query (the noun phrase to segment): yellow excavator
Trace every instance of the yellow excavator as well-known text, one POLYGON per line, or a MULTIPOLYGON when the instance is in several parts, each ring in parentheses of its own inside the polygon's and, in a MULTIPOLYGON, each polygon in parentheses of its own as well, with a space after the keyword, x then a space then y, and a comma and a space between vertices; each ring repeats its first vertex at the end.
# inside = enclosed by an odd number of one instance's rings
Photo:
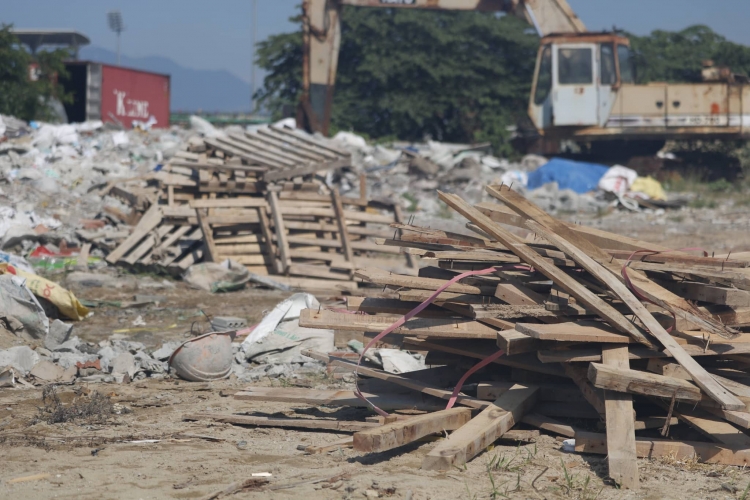
POLYGON ((327 134, 330 123, 341 31, 340 18, 342 6, 418 9, 494 11, 522 17, 532 25, 541 37, 528 109, 531 126, 525 127, 525 133, 534 139, 527 142, 535 152, 556 153, 562 140, 594 145, 633 143, 661 144, 668 139, 733 139, 750 136, 750 86, 726 77, 725 72, 706 69, 703 83, 680 84, 652 83, 643 85, 635 84, 635 71, 628 38, 614 33, 587 32, 584 25, 565 0, 303 0, 303 88, 297 119, 300 126, 327 134))

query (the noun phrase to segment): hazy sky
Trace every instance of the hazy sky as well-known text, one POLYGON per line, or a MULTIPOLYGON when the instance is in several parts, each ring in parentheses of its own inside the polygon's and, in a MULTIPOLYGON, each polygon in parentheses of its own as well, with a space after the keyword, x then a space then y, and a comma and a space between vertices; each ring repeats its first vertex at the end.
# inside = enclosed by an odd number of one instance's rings
MULTIPOLYGON (((31 0, 17 1, 5 0, 0 3, 0 23, 12 23, 19 28, 56 28, 75 29, 90 37, 92 44, 114 50, 116 46, 116 36, 107 29, 106 15, 109 10, 118 9, 122 12, 127 31, 122 35, 122 53, 134 57, 155 55, 168 57, 184 66, 199 69, 225 69, 249 82, 251 73, 252 17, 253 0, 131 0, 127 1, 93 0, 31 0)), ((704 23, 733 41, 750 45, 750 31, 746 28, 750 17, 750 0, 567 0, 590 30, 611 29, 613 25, 638 34, 646 34, 655 29, 678 30, 693 24, 704 23)), ((271 34, 289 31, 297 28, 287 19, 299 12, 300 0, 257 0, 257 39, 261 40, 271 34)))

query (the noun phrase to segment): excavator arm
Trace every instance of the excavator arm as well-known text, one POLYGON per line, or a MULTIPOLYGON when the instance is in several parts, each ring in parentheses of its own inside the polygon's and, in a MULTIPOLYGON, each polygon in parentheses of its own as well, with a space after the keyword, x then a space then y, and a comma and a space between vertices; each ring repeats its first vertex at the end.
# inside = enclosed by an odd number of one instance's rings
POLYGON ((556 33, 581 33, 586 31, 585 26, 572 10, 565 0, 303 0, 303 89, 297 119, 298 125, 327 135, 330 122, 341 34, 340 17, 342 6, 347 5, 363 7, 398 8, 446 10, 469 10, 503 12, 521 17, 534 26, 540 36, 556 33))

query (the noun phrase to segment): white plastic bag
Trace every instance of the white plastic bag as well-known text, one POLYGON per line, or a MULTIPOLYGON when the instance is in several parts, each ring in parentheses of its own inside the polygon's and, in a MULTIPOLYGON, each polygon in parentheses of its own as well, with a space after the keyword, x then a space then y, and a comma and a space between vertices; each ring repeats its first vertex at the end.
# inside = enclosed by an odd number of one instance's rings
POLYGON ((608 170, 599 181, 598 184, 599 189, 621 195, 629 191, 630 187, 639 175, 635 171, 626 167, 619 165, 615 165, 608 170))

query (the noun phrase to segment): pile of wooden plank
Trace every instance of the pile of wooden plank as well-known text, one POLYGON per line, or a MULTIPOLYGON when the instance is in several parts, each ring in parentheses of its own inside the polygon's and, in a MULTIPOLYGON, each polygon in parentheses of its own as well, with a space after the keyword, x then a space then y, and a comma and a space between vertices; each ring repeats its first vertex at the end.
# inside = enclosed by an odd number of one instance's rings
MULTIPOLYGON (((242 134, 230 134, 216 138, 194 139, 158 172, 124 183, 110 183, 99 193, 113 195, 128 203, 139 217, 137 225, 114 245, 99 234, 86 234, 93 244, 107 245, 109 263, 178 275, 197 262, 220 262, 228 258, 244 265, 254 274, 278 276, 277 281, 297 288, 355 290, 354 270, 359 267, 375 265, 403 273, 416 273, 415 257, 401 254, 398 248, 377 245, 376 241, 393 235, 390 225, 403 222, 398 205, 373 202, 367 199, 364 177, 360 178, 360 192, 357 198, 342 196, 326 183, 326 176, 350 165, 350 154, 323 140, 296 130, 273 126, 242 134)), ((121 215, 121 222, 133 221, 136 217, 121 215)))
MULTIPOLYGON (((659 457, 743 466, 750 460, 750 334, 742 332, 750 323, 750 308, 746 303, 750 261, 699 256, 555 219, 506 186, 488 186, 487 192, 501 202, 470 205, 456 195, 438 193, 441 200, 467 219, 472 236, 394 223, 403 236, 379 242, 422 258, 426 264, 415 277, 371 268, 356 269, 355 276, 385 289, 380 297, 350 297, 346 312, 322 309, 301 311, 300 326, 364 333, 366 342, 432 297, 432 303, 379 341, 426 354, 429 369, 405 374, 387 373, 366 362, 358 368, 350 356, 306 352, 330 365, 359 373, 361 390, 370 402, 385 411, 409 409, 410 416, 396 413, 371 419, 382 426, 361 429, 353 422, 326 422, 354 432, 348 444, 363 452, 379 452, 396 448, 432 434, 454 431, 435 445, 421 463, 424 469, 447 470, 471 460, 498 439, 520 439, 536 429, 574 439, 576 452, 607 454, 610 477, 625 488, 638 487, 637 457, 659 457), (462 374, 480 360, 487 362, 468 378, 451 409, 445 409, 462 374)), ((250 388, 235 395, 237 399, 370 407, 352 391, 317 391, 294 388, 250 388)), ((294 422, 260 423, 245 423, 294 427, 294 422)))

